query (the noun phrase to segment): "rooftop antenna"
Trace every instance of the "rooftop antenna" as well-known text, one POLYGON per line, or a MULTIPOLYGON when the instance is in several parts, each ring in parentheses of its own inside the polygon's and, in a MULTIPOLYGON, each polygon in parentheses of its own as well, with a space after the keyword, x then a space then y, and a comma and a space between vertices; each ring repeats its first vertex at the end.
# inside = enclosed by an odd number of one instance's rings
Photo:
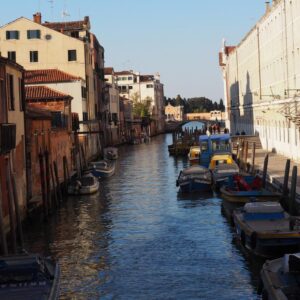
POLYGON ((66 0, 64 2, 64 8, 62 12, 62 15, 63 21, 66 21, 66 17, 69 17, 70 15, 67 11, 66 6, 67 8, 66 0))
POLYGON ((54 15, 54 0, 48 0, 48 2, 50 3, 51 13, 51 17, 53 21, 54 15))

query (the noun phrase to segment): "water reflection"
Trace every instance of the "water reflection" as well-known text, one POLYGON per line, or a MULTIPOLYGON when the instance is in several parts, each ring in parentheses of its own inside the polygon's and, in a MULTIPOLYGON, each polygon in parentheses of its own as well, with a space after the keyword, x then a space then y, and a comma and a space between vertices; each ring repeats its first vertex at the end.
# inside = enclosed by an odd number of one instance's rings
POLYGON ((212 194, 200 194, 183 195, 179 193, 175 183, 179 172, 187 164, 186 160, 175 159, 168 154, 167 145, 171 143, 171 134, 152 139, 151 144, 125 147, 120 149, 120 157, 116 166, 116 175, 101 182, 101 192, 91 197, 70 198, 66 200, 58 212, 45 224, 38 221, 32 221, 34 226, 26 229, 26 243, 29 250, 53 255, 60 260, 62 271, 62 299, 247 299, 256 299, 256 284, 257 273, 251 273, 252 265, 247 263, 247 259, 232 240, 233 236, 231 228, 221 213, 221 200, 212 194))

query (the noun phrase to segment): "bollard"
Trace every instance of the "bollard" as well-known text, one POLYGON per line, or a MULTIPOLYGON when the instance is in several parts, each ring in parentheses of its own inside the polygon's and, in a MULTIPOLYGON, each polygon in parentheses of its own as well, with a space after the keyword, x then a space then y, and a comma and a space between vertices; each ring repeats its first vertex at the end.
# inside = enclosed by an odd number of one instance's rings
POLYGON ((269 156, 267 153, 264 160, 263 170, 262 183, 262 187, 265 188, 266 186, 266 180, 267 174, 268 162, 269 156))
POLYGON ((296 202, 296 195, 297 177, 297 166, 294 166, 292 172, 291 185, 289 201, 289 211, 290 215, 296 215, 297 211, 296 202))

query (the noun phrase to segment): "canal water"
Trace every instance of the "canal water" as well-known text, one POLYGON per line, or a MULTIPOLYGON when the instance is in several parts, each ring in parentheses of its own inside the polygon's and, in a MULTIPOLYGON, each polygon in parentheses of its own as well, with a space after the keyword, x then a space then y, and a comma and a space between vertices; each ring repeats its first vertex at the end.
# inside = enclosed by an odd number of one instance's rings
POLYGON ((221 200, 212 194, 196 194, 184 196, 179 193, 175 184, 179 171, 187 165, 187 161, 169 156, 167 145, 172 143, 171 134, 154 137, 149 144, 121 147, 115 176, 101 181, 101 192, 92 196, 78 197, 71 197, 65 200, 60 209, 45 223, 33 219, 30 229, 26 230, 26 248, 30 251, 51 255, 59 260, 61 267, 61 299, 261 299, 257 294, 260 263, 243 251, 235 241, 232 228, 221 212, 221 200))

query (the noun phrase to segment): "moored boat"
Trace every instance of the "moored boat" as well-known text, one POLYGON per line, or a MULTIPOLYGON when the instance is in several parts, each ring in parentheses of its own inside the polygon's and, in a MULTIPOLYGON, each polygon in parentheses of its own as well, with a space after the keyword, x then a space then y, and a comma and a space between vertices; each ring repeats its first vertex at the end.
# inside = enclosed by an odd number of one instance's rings
POLYGON ((241 207, 247 203, 250 202, 279 201, 282 195, 277 192, 269 191, 269 190, 262 188, 262 180, 258 175, 254 176, 250 175, 244 176, 238 175, 228 176, 228 184, 222 186, 220 189, 221 196, 223 200, 222 207, 223 205, 224 212, 227 217, 231 218, 234 209, 241 207))
POLYGON ((281 300, 296 299, 300 299, 300 253, 295 254, 285 254, 283 257, 269 261, 266 261, 262 268, 261 272, 262 288, 262 298, 265 299, 281 300))
POLYGON ((20 299, 41 300, 54 300, 59 299, 60 275, 60 269, 59 264, 50 258, 45 258, 38 255, 33 255, 23 254, 25 255, 5 256, 0 258, 0 300, 16 300, 20 299))
POLYGON ((285 212, 280 203, 274 202, 254 202, 252 203, 248 203, 242 208, 238 209, 233 212, 233 219, 237 236, 243 246, 255 254, 260 256, 269 257, 273 257, 279 254, 283 254, 287 252, 295 252, 300 250, 300 217, 292 217, 286 212, 285 212))
POLYGON ((113 175, 115 171, 115 163, 107 160, 99 160, 101 161, 90 162, 88 166, 89 166, 90 169, 88 170, 96 177, 102 177, 104 178, 109 177, 113 175))
POLYGON ((195 164, 199 164, 200 147, 201 146, 191 146, 188 154, 188 158, 191 165, 195 164))
POLYGON ((118 148, 114 147, 106 147, 106 149, 105 147, 103 151, 104 153, 104 157, 105 159, 114 160, 118 159, 118 148))
POLYGON ((219 153, 213 155, 210 162, 209 169, 211 170, 213 178, 213 184, 215 189, 219 189, 222 185, 230 183, 229 182, 229 178, 239 173, 239 168, 238 166, 233 159, 231 154, 229 153, 219 153))
POLYGON ((69 195, 83 195, 96 193, 99 189, 100 185, 99 184, 99 180, 93 174, 89 173, 88 173, 79 178, 75 178, 69 183, 67 191, 69 195))
POLYGON ((212 190, 211 189, 212 177, 210 171, 206 168, 202 166, 198 165, 194 165, 181 171, 179 175, 177 180, 176 185, 179 186, 182 192, 206 191, 208 191, 212 190))

